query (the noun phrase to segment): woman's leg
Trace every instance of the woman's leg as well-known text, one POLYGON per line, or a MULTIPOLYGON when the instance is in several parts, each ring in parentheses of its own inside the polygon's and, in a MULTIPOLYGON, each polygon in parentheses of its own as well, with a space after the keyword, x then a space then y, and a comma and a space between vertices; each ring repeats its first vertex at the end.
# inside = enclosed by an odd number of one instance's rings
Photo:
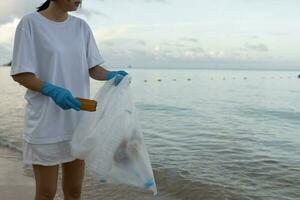
POLYGON ((80 200, 82 185, 85 169, 85 164, 83 160, 80 160, 76 159, 76 160, 66 163, 62 164, 62 171, 63 173, 62 184, 64 195, 64 200, 80 200))
POLYGON ((58 165, 54 166, 33 165, 34 174, 36 183, 36 189, 35 200, 52 200, 54 199, 57 187, 58 171, 58 165))

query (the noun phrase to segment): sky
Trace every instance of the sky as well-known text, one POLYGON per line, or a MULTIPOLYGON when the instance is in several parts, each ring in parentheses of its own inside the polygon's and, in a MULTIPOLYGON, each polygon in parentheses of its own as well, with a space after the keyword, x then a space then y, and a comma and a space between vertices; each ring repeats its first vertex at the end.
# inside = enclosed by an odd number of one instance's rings
MULTIPOLYGON (((300 69, 300 28, 299 24, 300 16, 300 0, 83 0, 82 8, 69 14, 85 19, 92 29, 100 51, 105 61, 104 66, 122 68, 130 65, 136 68, 230 68, 253 69, 300 69)), ((44 0, 11 0, 9 1, 0 1, 0 63, 8 62, 11 57, 15 29, 22 16, 34 11, 44 0)))

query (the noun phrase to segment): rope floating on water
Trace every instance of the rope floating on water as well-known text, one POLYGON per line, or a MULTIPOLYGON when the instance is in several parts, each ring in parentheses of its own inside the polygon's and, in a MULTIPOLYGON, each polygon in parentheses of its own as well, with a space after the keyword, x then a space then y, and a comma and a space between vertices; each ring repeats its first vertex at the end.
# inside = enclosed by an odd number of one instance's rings
MULTIPOLYGON (((245 76, 243 77, 208 77, 209 80, 224 80, 222 81, 229 80, 247 80, 251 78, 245 76)), ((264 80, 271 79, 280 79, 282 80, 286 78, 287 79, 291 79, 294 77, 290 76, 285 77, 281 76, 277 77, 273 76, 267 77, 263 76, 259 78, 264 80)), ((160 78, 155 80, 158 82, 162 82, 164 80, 160 78)), ((180 79, 174 78, 170 80, 175 81, 181 80, 180 79)), ((188 81, 192 81, 192 79, 191 78, 187 78, 184 80, 188 81)), ((144 79, 144 81, 145 83, 150 81, 151 80, 144 79)), ((300 79, 300 75, 299 75, 296 77, 300 79)))

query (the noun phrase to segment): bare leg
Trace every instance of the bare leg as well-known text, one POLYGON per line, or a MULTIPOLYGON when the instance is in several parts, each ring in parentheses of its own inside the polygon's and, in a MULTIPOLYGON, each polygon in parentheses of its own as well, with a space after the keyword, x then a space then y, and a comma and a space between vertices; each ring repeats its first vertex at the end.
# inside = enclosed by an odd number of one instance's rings
POLYGON ((76 160, 66 163, 62 164, 62 169, 63 175, 62 184, 64 195, 64 199, 67 200, 80 200, 82 185, 85 169, 85 164, 83 160, 80 160, 76 159, 76 160))
POLYGON ((36 183, 36 189, 35 200, 52 200, 54 199, 57 187, 58 171, 58 165, 52 166, 33 165, 34 174, 36 183))

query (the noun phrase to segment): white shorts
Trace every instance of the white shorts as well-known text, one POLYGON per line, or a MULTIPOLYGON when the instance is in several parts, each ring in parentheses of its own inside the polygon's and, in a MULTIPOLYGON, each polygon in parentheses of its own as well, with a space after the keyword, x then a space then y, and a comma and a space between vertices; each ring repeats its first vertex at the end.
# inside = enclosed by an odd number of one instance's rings
POLYGON ((57 165, 75 160, 76 158, 71 155, 70 146, 70 141, 65 141, 56 143, 46 144, 33 144, 29 143, 24 140, 23 141, 23 161, 25 165, 37 165, 50 166, 57 165))

